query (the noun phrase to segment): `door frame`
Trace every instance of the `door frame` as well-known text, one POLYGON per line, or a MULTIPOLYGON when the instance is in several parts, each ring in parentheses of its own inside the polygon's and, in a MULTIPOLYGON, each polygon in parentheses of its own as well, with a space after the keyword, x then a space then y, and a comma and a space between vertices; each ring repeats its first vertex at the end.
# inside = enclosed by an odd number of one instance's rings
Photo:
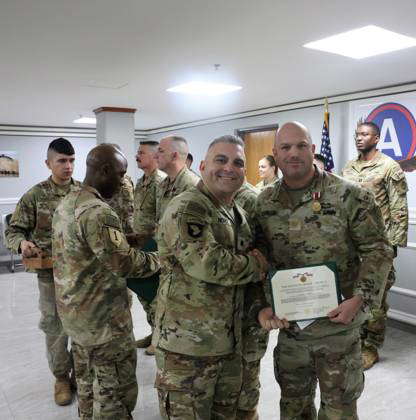
POLYGON ((253 126, 255 127, 239 128, 234 130, 236 136, 240 137, 244 142, 244 137, 243 139, 244 134, 246 134, 255 132, 268 131, 276 130, 279 128, 279 124, 267 124, 269 125, 253 126))

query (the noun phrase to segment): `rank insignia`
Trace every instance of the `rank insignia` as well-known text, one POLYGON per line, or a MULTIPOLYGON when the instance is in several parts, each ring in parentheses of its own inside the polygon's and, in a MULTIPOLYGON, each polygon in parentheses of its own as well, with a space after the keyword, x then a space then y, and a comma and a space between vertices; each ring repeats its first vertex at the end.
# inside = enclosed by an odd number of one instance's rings
POLYGON ((202 236, 203 230, 204 225, 192 222, 188 222, 187 224, 188 232, 189 236, 190 236, 193 238, 199 238, 202 236))

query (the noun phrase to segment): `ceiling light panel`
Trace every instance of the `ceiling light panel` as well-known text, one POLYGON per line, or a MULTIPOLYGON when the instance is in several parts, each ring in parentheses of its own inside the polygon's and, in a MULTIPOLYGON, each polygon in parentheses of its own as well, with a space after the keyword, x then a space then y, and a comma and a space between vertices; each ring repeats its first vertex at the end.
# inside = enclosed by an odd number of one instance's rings
POLYGON ((216 96, 228 93, 242 89, 242 87, 240 86, 226 84, 207 82, 196 81, 192 81, 187 83, 175 86, 167 89, 168 92, 178 93, 190 95, 216 96))
POLYGON ((369 25, 361 28, 356 29, 316 41, 305 44, 304 47, 341 55, 357 59, 360 59, 390 52, 416 46, 416 39, 387 30, 373 25, 369 25))

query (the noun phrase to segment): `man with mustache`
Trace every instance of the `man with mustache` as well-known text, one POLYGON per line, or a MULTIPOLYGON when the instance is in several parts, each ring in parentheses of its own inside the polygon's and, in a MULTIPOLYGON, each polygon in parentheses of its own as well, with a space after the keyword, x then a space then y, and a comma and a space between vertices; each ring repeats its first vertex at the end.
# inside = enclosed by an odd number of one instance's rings
POLYGON ((267 263, 258 250, 250 251, 252 242, 252 232, 245 216, 245 212, 234 203, 234 196, 244 182, 245 168, 244 144, 241 139, 231 136, 224 136, 214 140, 210 145, 205 158, 200 165, 202 179, 197 186, 172 199, 166 209, 159 224, 158 241, 162 269, 157 299, 156 321, 153 342, 156 349, 157 376, 155 385, 158 390, 160 410, 163 419, 200 420, 223 419, 231 420, 236 418, 237 403, 242 383, 242 316, 245 287, 253 282, 261 288, 262 273, 267 270, 267 263))
MULTIPOLYGON (((407 193, 408 189, 405 175, 399 164, 388 156, 377 150, 377 145, 380 139, 380 129, 374 122, 365 122, 358 124, 355 134, 356 147, 359 154, 358 158, 347 163, 342 172, 342 176, 349 180, 357 183, 373 192, 377 204, 380 208, 389 240, 394 249, 394 255, 397 256, 397 247, 407 247, 408 217, 407 193)), ((387 301, 388 291, 395 282, 395 270, 393 264, 388 274, 380 307, 372 310, 371 317, 361 328, 363 366, 365 370, 370 368, 379 361, 378 349, 384 344, 388 306, 387 301)))
POLYGON ((277 346, 274 351, 275 375, 281 389, 280 411, 282 420, 314 420, 318 417, 314 404, 315 390, 318 380, 321 394, 319 419, 358 419, 356 402, 362 392, 364 384, 361 362, 361 352, 359 328, 366 318, 366 311, 379 304, 380 297, 392 259, 392 250, 385 234, 381 214, 370 191, 361 188, 335 175, 318 169, 313 163, 315 149, 309 131, 299 122, 289 122, 281 126, 277 132, 273 152, 277 163, 284 177, 261 193, 257 201, 255 216, 258 226, 257 239, 260 250, 268 250, 269 263, 277 270, 289 269, 329 263, 336 263, 340 289, 344 300, 323 318, 307 324, 276 318, 269 301, 257 302, 259 310, 258 318, 261 325, 267 330, 280 328, 277 346))

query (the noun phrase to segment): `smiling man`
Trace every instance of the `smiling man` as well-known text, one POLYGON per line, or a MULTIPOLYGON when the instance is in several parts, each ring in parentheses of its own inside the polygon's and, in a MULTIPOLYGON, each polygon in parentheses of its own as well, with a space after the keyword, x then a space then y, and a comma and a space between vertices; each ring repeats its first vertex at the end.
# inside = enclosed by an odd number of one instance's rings
POLYGON ((249 251, 252 240, 252 234, 243 210, 234 204, 234 196, 244 182, 245 162, 243 142, 234 136, 223 136, 212 142, 199 168, 203 178, 196 187, 181 194, 170 201, 160 222, 158 242, 162 268, 161 279, 157 300, 156 320, 153 343, 156 348, 157 377, 155 385, 158 389, 161 416, 165 419, 198 420, 223 419, 235 419, 242 379, 241 356, 242 314, 245 285, 252 282, 259 282, 268 264, 257 250, 249 251))
MULTIPOLYGON (((395 257, 397 254, 397 247, 403 247, 407 246, 408 217, 407 192, 408 188, 405 175, 399 164, 388 156, 377 150, 377 145, 380 139, 380 129, 373 121, 358 124, 355 134, 356 147, 359 155, 356 159, 348 162, 342 172, 342 176, 349 180, 357 183, 373 192, 377 204, 380 208, 383 217, 388 238, 395 251, 395 257)), ((384 344, 388 308, 387 299, 388 291, 393 285, 395 281, 395 270, 393 264, 388 275, 380 308, 373 308, 371 319, 363 325, 361 330, 363 363, 364 369, 369 369, 379 360, 378 349, 384 344)))
POLYGON ((336 264, 339 277, 339 288, 345 300, 330 311, 325 319, 318 319, 308 325, 276 318, 269 302, 260 303, 259 322, 266 329, 280 328, 277 346, 274 351, 275 375, 281 389, 280 416, 282 420, 313 420, 318 418, 314 404, 315 390, 318 380, 321 394, 321 403, 318 419, 357 419, 357 401, 364 387, 361 359, 359 328, 366 318, 366 311, 379 304, 380 296, 392 258, 392 251, 385 234, 381 214, 370 191, 361 188, 337 176, 318 169, 313 163, 315 149, 309 131, 299 122, 290 122, 281 126, 277 133, 273 152, 284 177, 261 193, 257 201, 255 216, 259 229, 257 238, 260 249, 267 250, 270 264, 277 270, 291 269, 332 262, 336 264))
MULTIPOLYGON (((23 195, 16 207, 6 233, 7 247, 16 253, 20 253, 25 257, 32 257, 41 254, 50 258, 52 254, 52 218, 55 210, 59 203, 68 193, 79 189, 81 183, 72 179, 75 159, 75 152, 71 143, 63 138, 57 138, 50 143, 47 152, 46 165, 51 172, 51 176, 46 180, 36 185, 23 195)), ((68 347, 68 337, 64 332, 56 309, 54 280, 52 268, 36 270, 38 279, 39 295, 39 307, 41 314, 39 328, 45 333, 48 364, 51 371, 56 378, 54 396, 57 405, 66 405, 72 402, 72 394, 69 375, 72 368, 71 356, 68 347)))

